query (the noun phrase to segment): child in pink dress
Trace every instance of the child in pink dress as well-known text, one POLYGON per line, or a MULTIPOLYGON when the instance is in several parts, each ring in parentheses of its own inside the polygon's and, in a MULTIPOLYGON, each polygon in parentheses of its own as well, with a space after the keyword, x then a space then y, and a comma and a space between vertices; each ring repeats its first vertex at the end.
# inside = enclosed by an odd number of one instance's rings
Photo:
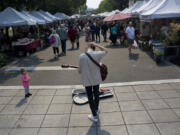
POLYGON ((29 93, 29 86, 30 82, 29 84, 30 78, 30 77, 26 70, 25 69, 21 69, 22 78, 21 76, 22 82, 23 87, 24 85, 25 93, 25 98, 27 98, 33 94, 29 93))

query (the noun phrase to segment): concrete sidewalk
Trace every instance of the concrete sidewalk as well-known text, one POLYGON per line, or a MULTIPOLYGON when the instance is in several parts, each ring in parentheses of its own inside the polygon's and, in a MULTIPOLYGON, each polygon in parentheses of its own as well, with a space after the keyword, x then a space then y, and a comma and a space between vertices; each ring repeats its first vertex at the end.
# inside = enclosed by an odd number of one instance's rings
POLYGON ((73 104, 71 95, 72 89, 67 89, 31 90, 33 96, 26 100, 24 98, 24 90, 0 90, 0 135, 180 135, 180 83, 171 83, 167 84, 138 85, 132 86, 110 87, 108 88, 114 91, 114 98, 105 99, 100 101, 100 122, 96 124, 87 119, 87 115, 91 113, 88 104, 80 106, 73 104))

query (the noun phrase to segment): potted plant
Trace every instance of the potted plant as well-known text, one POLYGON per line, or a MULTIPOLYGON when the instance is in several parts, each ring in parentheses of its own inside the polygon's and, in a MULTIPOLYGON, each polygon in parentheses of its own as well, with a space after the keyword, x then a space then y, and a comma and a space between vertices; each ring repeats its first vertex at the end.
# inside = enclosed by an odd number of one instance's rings
POLYGON ((154 57, 156 61, 157 65, 158 64, 161 62, 163 53, 162 51, 158 49, 154 49, 153 54, 154 52, 154 57))

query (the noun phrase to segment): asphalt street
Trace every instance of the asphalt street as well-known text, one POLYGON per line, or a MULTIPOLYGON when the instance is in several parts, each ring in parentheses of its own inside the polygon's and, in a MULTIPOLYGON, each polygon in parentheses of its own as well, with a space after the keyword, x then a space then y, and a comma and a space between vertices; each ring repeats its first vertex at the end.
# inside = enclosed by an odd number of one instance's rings
MULTIPOLYGON (((102 83, 124 82, 141 81, 149 80, 172 79, 176 79, 180 77, 180 68, 177 67, 171 64, 164 63, 158 66, 148 53, 143 51, 139 49, 135 49, 132 51, 134 55, 130 58, 128 54, 128 49, 123 47, 119 45, 115 46, 111 46, 110 42, 102 42, 99 44, 107 48, 108 48, 108 54, 103 58, 102 62, 107 64, 109 70, 108 79, 102 83)), ((61 56, 57 59, 54 59, 52 49, 51 47, 38 51, 30 56, 22 58, 20 58, 16 61, 5 67, 23 67, 21 66, 30 67, 54 67, 61 66, 61 64, 67 64, 78 65, 78 59, 80 54, 83 53, 87 44, 84 40, 84 36, 80 40, 80 49, 71 50, 71 45, 69 41, 67 43, 67 56, 61 56)), ((31 85, 77 85, 81 84, 81 77, 76 70, 50 70, 46 71, 42 70, 36 71, 29 71, 31 78, 31 85)), ((21 85, 21 75, 19 71, 8 71, 0 70, 0 85, 2 86, 17 85, 21 85)))

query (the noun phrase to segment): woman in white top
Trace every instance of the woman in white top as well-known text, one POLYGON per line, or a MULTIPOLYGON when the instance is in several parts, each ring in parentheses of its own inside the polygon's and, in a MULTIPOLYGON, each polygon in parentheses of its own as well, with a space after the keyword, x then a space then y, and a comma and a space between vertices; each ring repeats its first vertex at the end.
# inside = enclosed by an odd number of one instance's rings
POLYGON ((55 30, 53 30, 51 35, 49 37, 50 43, 51 41, 51 46, 52 46, 55 57, 55 58, 58 57, 59 53, 59 52, 60 38, 58 34, 57 34, 55 30), (51 40, 52 38, 53 40, 54 41, 51 40))

